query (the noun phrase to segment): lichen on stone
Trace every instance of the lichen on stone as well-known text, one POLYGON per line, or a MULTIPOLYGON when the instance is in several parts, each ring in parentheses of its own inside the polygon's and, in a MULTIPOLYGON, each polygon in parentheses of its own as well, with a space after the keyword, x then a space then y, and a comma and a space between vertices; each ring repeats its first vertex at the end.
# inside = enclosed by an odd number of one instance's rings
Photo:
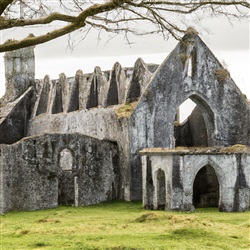
POLYGON ((182 53, 180 54, 179 55, 180 60, 181 59, 183 66, 183 68, 188 58, 188 56, 186 54, 182 53))
POLYGON ((139 101, 134 101, 136 102, 128 103, 115 109, 116 114, 118 118, 119 119, 123 117, 130 117, 130 116, 135 108, 138 102, 139 101))
POLYGON ((225 81, 230 74, 227 69, 219 69, 215 71, 215 75, 217 79, 220 83, 225 83, 225 81))

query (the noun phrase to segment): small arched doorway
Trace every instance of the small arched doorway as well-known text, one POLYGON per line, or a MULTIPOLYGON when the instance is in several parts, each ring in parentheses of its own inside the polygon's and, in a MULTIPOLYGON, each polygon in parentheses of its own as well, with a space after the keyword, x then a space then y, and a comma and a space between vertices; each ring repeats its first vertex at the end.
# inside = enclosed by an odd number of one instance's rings
POLYGON ((157 172, 157 209, 160 210, 165 210, 166 202, 166 187, 165 174, 163 170, 159 169, 157 172))
POLYGON ((219 205, 219 182, 217 176, 213 167, 209 165, 206 165, 199 170, 195 178, 193 186, 193 205, 198 208, 205 207, 218 207, 219 205))

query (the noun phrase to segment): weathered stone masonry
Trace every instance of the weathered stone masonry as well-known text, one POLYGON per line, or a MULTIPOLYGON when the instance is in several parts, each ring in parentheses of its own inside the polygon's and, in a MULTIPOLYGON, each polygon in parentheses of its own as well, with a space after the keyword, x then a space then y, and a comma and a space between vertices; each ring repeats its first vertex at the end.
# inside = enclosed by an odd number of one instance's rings
POLYGON ((88 205, 119 198, 120 187, 119 154, 117 144, 106 141, 102 141, 74 133, 76 134, 61 134, 45 135, 26 138, 12 145, 6 145, 2 144, 0 147, 0 170, 2 179, 1 182, 0 197, 2 197, 0 210, 2 213, 11 210, 29 210, 51 208, 60 205, 88 205))
POLYGON ((194 204, 202 207, 207 206, 219 206, 220 211, 243 211, 247 210, 249 206, 250 165, 250 152, 245 146, 239 149, 229 148, 220 148, 207 148, 193 150, 189 148, 172 150, 168 149, 146 149, 141 151, 143 166, 143 197, 144 207, 148 209, 162 209, 187 211, 194 210, 194 204), (215 182, 210 176, 210 180, 203 179, 206 183, 201 183, 197 188, 201 193, 196 198, 194 183, 198 177, 198 173, 203 170, 208 171, 211 167, 215 172, 215 178, 218 178, 218 188, 215 182), (161 172, 164 179, 159 178, 161 172), (207 190, 201 190, 204 186, 207 190))
POLYGON ((145 64, 141 59, 137 60, 133 68, 124 68, 117 62, 111 71, 103 71, 97 66, 92 74, 85 74, 79 69, 75 76, 68 78, 64 73, 60 74, 58 79, 53 80, 47 75, 41 80, 36 80, 34 75, 35 63, 33 47, 6 53, 5 57, 6 73, 6 94, 0 101, 0 213, 15 209, 26 210, 50 208, 60 204, 87 205, 113 199, 136 200, 143 199, 144 207, 148 209, 162 209, 191 210, 200 206, 219 206, 220 211, 245 211, 249 206, 249 185, 250 108, 249 103, 232 80, 228 71, 224 69, 212 53, 193 30, 188 30, 185 36, 161 65, 145 64), (178 122, 178 108, 188 97, 198 105, 184 124, 178 122), (237 152, 232 150, 234 144, 241 144, 235 148, 241 148, 237 152), (185 146, 185 153, 180 149, 185 146), (193 148, 201 147, 196 152, 193 148), (139 154, 143 149, 142 158, 139 154))
MULTIPOLYGON (((18 97, 14 102, 9 102, 7 96, 12 96, 13 88, 7 88, 8 92, 1 101, 0 111, 1 115, 0 131, 4 131, 6 133, 0 133, 0 143, 5 144, 13 144, 13 150, 16 148, 14 143, 25 137, 29 140, 35 136, 36 137, 44 134, 48 137, 52 136, 56 133, 67 135, 75 134, 91 136, 99 140, 99 144, 102 145, 103 140, 110 140, 116 142, 118 146, 116 164, 119 164, 119 183, 116 195, 111 195, 112 199, 121 199, 130 200, 130 173, 128 128, 129 124, 129 117, 124 117, 119 115, 119 107, 124 105, 129 100, 125 99, 129 97, 131 101, 137 101, 157 66, 153 65, 148 66, 140 59, 138 59, 134 68, 129 68, 123 69, 119 63, 116 63, 111 71, 102 72, 100 68, 96 67, 93 74, 83 74, 81 70, 78 70, 75 77, 67 78, 64 74, 60 74, 59 79, 55 80, 51 80, 49 76, 45 76, 43 80, 37 80, 30 84, 30 76, 24 73, 23 82, 29 83, 26 87, 21 89, 18 97), (138 88, 136 94, 130 90, 138 88), (133 93, 127 96, 127 92, 133 93)), ((61 176, 56 176, 57 183, 54 187, 53 195, 59 197, 57 201, 44 196, 39 205, 31 198, 30 203, 7 206, 7 203, 3 203, 8 207, 2 207, 2 211, 6 211, 14 209, 38 209, 55 206, 55 204, 65 204, 64 200, 70 199, 66 203, 78 205, 85 204, 93 204, 104 200, 96 190, 85 199, 84 203, 79 201, 74 202, 74 192, 64 194, 60 192, 60 187, 67 191, 68 183, 67 178, 59 183, 58 178, 61 176)), ((9 78, 8 84, 15 81, 15 71, 13 67, 6 67, 8 70, 6 74, 9 78)), ((22 67, 29 71, 34 71, 34 65, 27 64, 25 60, 21 60, 24 56, 19 60, 22 67)), ((13 65, 14 56, 6 54, 5 61, 6 65, 13 65)), ((28 48, 21 51, 25 54, 32 55, 33 48, 28 48)), ((75 181, 74 185, 78 186, 79 196, 82 187, 79 183, 79 179, 75 181)), ((32 196, 39 196, 39 192, 29 190, 32 196)), ((2 193, 3 197, 8 196, 6 188, 2 193)), ((36 190, 42 189, 42 186, 37 182, 36 190)), ((98 178, 103 179, 104 172, 100 172, 98 178)), ((98 159, 94 156, 92 159, 94 165, 98 159)), ((58 168, 52 164, 59 164, 52 161, 51 168, 58 168)), ((20 171, 25 171, 25 167, 20 167, 20 171)), ((5 176, 9 171, 1 173, 5 176)), ((73 184, 73 179, 71 178, 71 187, 73 184)), ((16 162, 19 158, 14 158, 16 162)), ((6 160, 3 164, 8 164, 6 160)), ((107 201, 110 196, 106 196, 107 201)), ((26 181, 30 180, 28 176, 26 181)))
MULTIPOLYGON (((197 144, 189 145, 188 146, 230 146, 237 144, 250 145, 250 109, 246 99, 239 90, 230 76, 199 37, 195 33, 191 32, 186 34, 182 40, 159 67, 132 114, 130 120, 130 143, 131 163, 133 166, 131 175, 132 181, 132 190, 138 190, 141 186, 141 161, 138 152, 144 148, 175 148, 176 144, 175 123, 176 114, 179 106, 189 98, 197 104, 196 114, 199 111, 204 120, 202 124, 197 124, 197 120, 190 117, 188 122, 192 121, 193 128, 203 129, 203 135, 207 138, 207 142, 200 142, 196 141, 197 144)), ((139 198, 139 192, 131 192, 137 193, 139 198)), ((178 146, 187 146, 178 144, 178 146)))

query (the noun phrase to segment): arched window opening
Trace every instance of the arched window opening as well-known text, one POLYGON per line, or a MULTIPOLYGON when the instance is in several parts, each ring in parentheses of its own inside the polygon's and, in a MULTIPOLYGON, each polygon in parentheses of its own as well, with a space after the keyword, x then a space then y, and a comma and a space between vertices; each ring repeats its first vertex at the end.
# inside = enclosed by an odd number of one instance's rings
POLYGON ((73 157, 71 151, 68 149, 64 149, 60 152, 59 165, 62 170, 72 170, 73 164, 73 157))
POLYGON ((214 146, 214 115, 211 109, 199 96, 193 95, 178 107, 174 125, 175 147, 183 146, 190 147, 197 147, 201 146, 203 147, 210 146, 214 146))
POLYGON ((193 186, 193 204, 196 208, 213 207, 218 207, 219 199, 219 184, 217 176, 215 172, 214 168, 209 165, 207 165, 200 169, 195 178, 193 186))
POLYGON ((165 175, 164 171, 160 169, 157 173, 157 209, 161 210, 165 210, 166 202, 166 186, 165 175))
POLYGON ((180 119, 176 122, 179 122, 181 124, 186 121, 191 114, 196 106, 196 104, 190 99, 188 99, 182 103, 179 107, 177 111, 178 114, 177 115, 179 118, 180 119))

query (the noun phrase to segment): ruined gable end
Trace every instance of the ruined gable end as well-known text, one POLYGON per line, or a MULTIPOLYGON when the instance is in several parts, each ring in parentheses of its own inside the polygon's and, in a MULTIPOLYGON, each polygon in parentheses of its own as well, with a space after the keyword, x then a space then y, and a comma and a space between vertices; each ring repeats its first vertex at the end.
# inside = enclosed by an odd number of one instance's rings
POLYGON ((192 211, 198 207, 217 207, 221 211, 244 211, 249 208, 250 186, 249 178, 250 172, 250 104, 235 84, 229 73, 220 63, 194 30, 190 28, 174 49, 161 65, 145 64, 141 58, 137 60, 133 68, 124 68, 117 62, 110 71, 103 71, 97 65, 92 73, 84 73, 79 69, 73 77, 68 77, 62 72, 57 79, 51 79, 47 74, 43 79, 34 81, 34 63, 33 48, 27 49, 30 53, 19 50, 6 56, 7 93, 0 102, 0 214, 12 210, 26 210, 45 209, 63 205, 81 206, 114 200, 143 200, 144 209, 159 209, 185 211, 192 211), (187 100, 193 101, 195 108, 183 123, 179 118, 179 111, 187 100))

